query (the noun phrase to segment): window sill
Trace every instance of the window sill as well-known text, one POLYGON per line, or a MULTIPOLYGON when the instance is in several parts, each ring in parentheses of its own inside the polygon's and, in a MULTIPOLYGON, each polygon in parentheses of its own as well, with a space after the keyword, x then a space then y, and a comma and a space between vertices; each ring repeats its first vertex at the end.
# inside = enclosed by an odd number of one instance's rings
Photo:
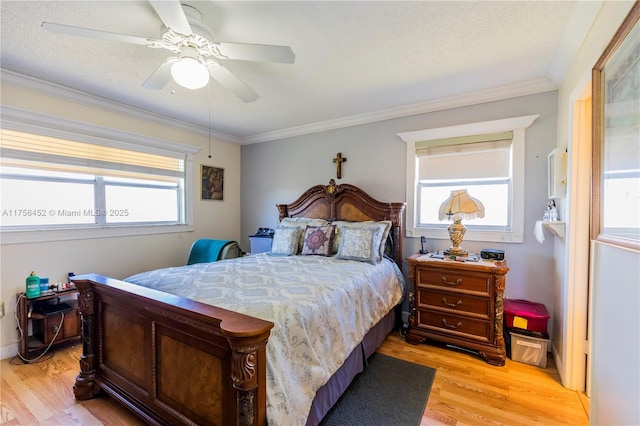
POLYGON ((97 227, 78 229, 66 228, 43 230, 19 230, 3 231, 0 235, 0 245, 31 243, 72 240, 91 239, 125 236, 146 235, 168 233, 189 232, 194 230, 192 225, 182 224, 184 225, 149 225, 118 227, 105 227, 101 228, 97 227))
MULTIPOLYGON (((467 230, 464 236, 464 241, 500 242, 503 243, 521 243, 524 241, 522 233, 512 232, 490 231, 467 230)), ((437 239, 450 240, 450 239, 447 229, 406 228, 406 233, 407 237, 419 237, 424 236, 431 239, 437 239)))

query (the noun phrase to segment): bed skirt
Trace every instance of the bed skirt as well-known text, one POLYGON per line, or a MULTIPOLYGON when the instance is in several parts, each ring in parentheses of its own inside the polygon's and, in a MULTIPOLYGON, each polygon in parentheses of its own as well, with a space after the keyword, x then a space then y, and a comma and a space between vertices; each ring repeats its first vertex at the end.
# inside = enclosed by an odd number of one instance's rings
POLYGON ((368 357, 373 354, 396 324, 396 308, 394 308, 379 322, 367 333, 361 343, 353 350, 344 363, 329 380, 328 382, 319 389, 312 403, 312 406, 306 424, 308 426, 316 426, 337 401, 347 388, 357 374, 361 373, 364 370, 368 357))

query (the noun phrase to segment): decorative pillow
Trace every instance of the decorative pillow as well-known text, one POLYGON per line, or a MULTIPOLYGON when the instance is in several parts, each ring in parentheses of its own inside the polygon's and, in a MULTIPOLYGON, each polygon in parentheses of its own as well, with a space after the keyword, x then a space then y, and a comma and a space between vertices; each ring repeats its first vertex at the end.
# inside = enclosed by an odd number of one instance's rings
POLYGON ((383 231, 380 227, 344 227, 342 231, 342 236, 340 246, 335 258, 366 262, 374 264, 379 263, 381 260, 379 249, 383 231))
POLYGON ((299 237, 301 232, 298 227, 279 227, 275 229, 272 244, 272 248, 270 254, 275 255, 286 256, 295 255, 298 251, 299 237))
POLYGON ((301 253, 303 255, 312 255, 331 256, 332 241, 333 239, 335 227, 333 226, 307 226, 304 236, 304 242, 301 253))
POLYGON ((375 221, 350 222, 344 221, 336 221, 332 222, 336 227, 336 228, 332 250, 333 253, 337 253, 340 246, 344 228, 354 227, 365 228, 377 228, 381 229, 382 234, 379 249, 379 257, 378 262, 380 262, 384 255, 385 251, 386 242, 392 226, 392 222, 388 220, 375 222, 375 221))
POLYGON ((299 238, 299 244, 298 251, 296 254, 300 253, 304 244, 305 230, 307 226, 327 226, 331 223, 323 219, 307 218, 301 217, 291 218, 287 217, 282 219, 280 223, 280 227, 295 227, 301 230, 299 238))

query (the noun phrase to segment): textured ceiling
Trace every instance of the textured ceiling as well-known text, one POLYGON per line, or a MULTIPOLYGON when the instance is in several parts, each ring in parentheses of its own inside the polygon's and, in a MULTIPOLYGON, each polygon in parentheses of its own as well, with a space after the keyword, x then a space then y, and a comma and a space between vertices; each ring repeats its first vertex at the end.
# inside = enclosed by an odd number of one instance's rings
POLYGON ((563 1, 343 1, 184 1, 201 11, 205 23, 213 30, 216 41, 286 45, 291 47, 297 57, 293 65, 226 60, 225 66, 261 95, 254 103, 244 103, 215 82, 194 92, 171 83, 161 90, 146 90, 140 86, 171 52, 135 45, 48 33, 39 26, 45 21, 149 38, 159 38, 163 24, 148 1, 1 1, 1 63, 2 69, 57 84, 210 129, 232 142, 249 143, 353 123, 418 112, 468 97, 480 100, 489 93, 521 94, 556 89, 597 9, 599 2, 563 1))

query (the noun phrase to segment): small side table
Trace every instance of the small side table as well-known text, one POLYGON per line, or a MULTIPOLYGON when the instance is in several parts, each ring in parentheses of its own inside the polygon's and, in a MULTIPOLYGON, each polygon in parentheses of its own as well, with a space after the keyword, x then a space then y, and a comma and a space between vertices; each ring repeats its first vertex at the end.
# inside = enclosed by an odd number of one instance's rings
POLYGON ((251 254, 256 254, 266 252, 270 252, 272 247, 273 237, 271 236, 259 236, 255 235, 249 237, 251 244, 251 254))
POLYGON ((74 288, 66 290, 48 293, 34 298, 27 298, 24 292, 16 294, 17 300, 16 314, 21 333, 18 350, 22 360, 26 363, 40 356, 48 347, 78 339, 80 335, 80 322, 77 307, 77 290, 74 288), (60 314, 45 315, 37 310, 38 304, 65 296, 64 302, 72 307, 71 311, 64 312, 64 316, 60 314), (32 327, 33 334, 29 337, 29 323, 32 327))

